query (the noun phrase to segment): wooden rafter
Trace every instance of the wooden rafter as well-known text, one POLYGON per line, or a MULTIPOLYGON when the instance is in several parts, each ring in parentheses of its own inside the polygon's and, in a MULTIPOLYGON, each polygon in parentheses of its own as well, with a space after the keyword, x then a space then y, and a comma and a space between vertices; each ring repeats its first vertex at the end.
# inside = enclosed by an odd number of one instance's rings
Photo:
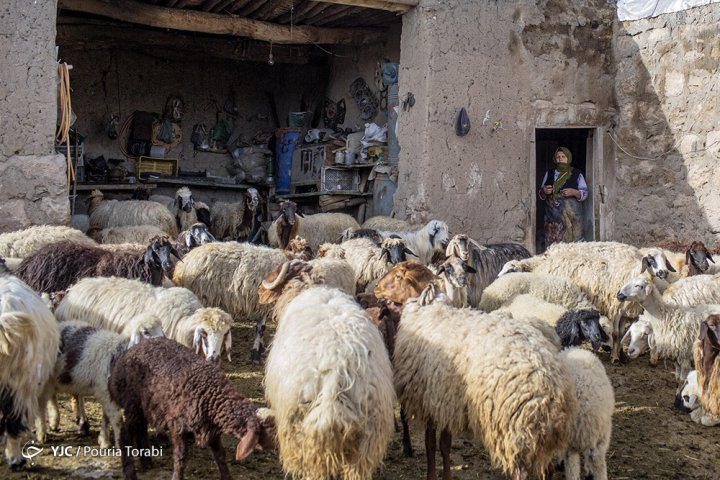
POLYGON ((225 15, 189 10, 181 10, 155 6, 131 0, 60 0, 59 8, 99 15, 117 20, 154 27, 223 35, 241 36, 281 44, 344 44, 357 45, 377 42, 382 39, 382 30, 366 28, 355 28, 335 29, 296 25, 292 29, 288 26, 225 15))
POLYGON ((320 1, 324 3, 329 3, 383 10, 401 13, 405 13, 415 7, 419 4, 419 0, 313 0, 316 1, 320 1))

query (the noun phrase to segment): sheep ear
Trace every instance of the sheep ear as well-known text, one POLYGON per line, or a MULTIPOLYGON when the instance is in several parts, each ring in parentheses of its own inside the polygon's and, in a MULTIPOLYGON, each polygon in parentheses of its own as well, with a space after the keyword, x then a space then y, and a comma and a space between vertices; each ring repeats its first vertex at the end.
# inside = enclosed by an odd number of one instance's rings
POLYGON ((194 336, 193 339, 193 348, 195 349, 195 353, 199 355, 201 353, 202 349, 202 338, 203 328, 199 325, 195 330, 194 336))
POLYGON ((439 275, 438 276, 446 271, 445 265, 441 265, 437 270, 435 273, 435 275, 439 275))
POLYGON ((259 432, 252 430, 246 433, 242 438, 238 444, 236 450, 236 460, 241 461, 245 460, 255 449, 258 444, 260 437, 259 432))
POLYGON ((174 246, 171 246, 170 249, 170 253, 174 256, 179 260, 181 261, 182 260, 181 256, 174 246))
POLYGON ((672 272, 676 273, 676 270, 671 263, 671 262, 668 261, 666 257, 665 260, 665 261, 669 271, 672 272))
POLYGON ((228 331, 225 336, 224 343, 224 347, 226 351, 227 357, 228 362, 231 362, 232 337, 230 331, 228 331))
POLYGON ((414 252, 409 249, 410 248, 405 247, 403 250, 404 253, 410 255, 415 256, 413 257, 420 258, 414 252))
POLYGON ((135 345, 137 345, 142 339, 143 338, 141 332, 137 331, 134 331, 131 336, 127 347, 128 349, 135 345))
POLYGON ((715 263, 710 253, 708 251, 706 255, 706 256, 709 261, 713 263, 715 263))
POLYGON ((304 218, 305 216, 299 208, 295 213, 300 217, 304 218))
POLYGON ((174 209, 175 209, 179 208, 180 204, 180 197, 178 196, 177 195, 174 199, 173 205, 174 209))
POLYGON ((154 244, 151 244, 151 245, 147 247, 144 258, 144 263, 148 265, 156 264, 155 259, 154 244))
POLYGON ((649 267, 649 262, 646 255, 642 259, 642 265, 641 272, 639 273, 644 273, 649 267))
POLYGON ((474 274, 478 271, 471 266, 467 264, 463 264, 463 267, 466 273, 469 273, 474 274))
POLYGON ((654 349, 655 347, 654 337, 654 333, 651 332, 648 336, 648 346, 650 349, 654 349))
POLYGON ((624 344, 630 340, 631 336, 631 330, 629 327, 621 340, 621 345, 624 344))
POLYGON ((685 260, 686 265, 690 265, 691 263, 691 249, 688 249, 687 251, 686 249, 685 260))
POLYGON ((390 253, 388 249, 384 248, 383 248, 381 252, 380 258, 386 258, 386 261, 390 262, 390 253))

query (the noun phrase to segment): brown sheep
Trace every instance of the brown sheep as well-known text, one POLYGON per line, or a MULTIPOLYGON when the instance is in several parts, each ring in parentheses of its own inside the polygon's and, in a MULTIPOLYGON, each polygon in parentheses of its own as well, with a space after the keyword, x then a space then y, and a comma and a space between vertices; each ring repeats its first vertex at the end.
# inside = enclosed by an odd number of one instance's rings
POLYGON ((701 323, 699 339, 694 343, 694 358, 698 384, 701 393, 700 402, 706 413, 716 418, 720 416, 720 315, 710 315, 701 323))
MULTIPOLYGON (((262 418, 256 406, 246 399, 235 389, 219 367, 202 359, 185 347, 170 339, 159 337, 142 342, 127 351, 115 364, 109 380, 110 397, 124 409, 125 420, 121 432, 121 445, 134 445, 142 450, 147 448, 147 427, 152 424, 158 432, 169 436, 173 446, 173 480, 182 480, 188 446, 187 434, 192 434, 197 444, 211 449, 222 480, 230 480, 220 434, 229 434, 239 439, 236 449, 236 461, 244 460, 256 449, 275 449, 274 418, 262 418)), ((123 449, 121 453, 125 480, 136 480, 133 458, 123 449)), ((148 465, 150 457, 141 457, 141 463, 148 465)))

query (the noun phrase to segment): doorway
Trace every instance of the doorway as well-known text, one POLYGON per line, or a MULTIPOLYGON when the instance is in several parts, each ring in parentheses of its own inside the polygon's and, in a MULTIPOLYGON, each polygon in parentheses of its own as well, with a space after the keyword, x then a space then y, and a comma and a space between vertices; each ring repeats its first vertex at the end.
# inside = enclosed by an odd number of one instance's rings
POLYGON ((583 203, 583 239, 588 242, 595 239, 595 228, 593 199, 594 195, 592 191, 594 162, 593 136, 595 129, 591 128, 536 128, 535 133, 535 177, 534 191, 536 219, 535 224, 535 251, 539 254, 546 250, 543 232, 544 216, 544 202, 536 195, 545 174, 553 167, 553 155, 558 147, 563 146, 569 149, 572 154, 572 165, 582 173, 586 181, 589 190, 587 198, 583 203))

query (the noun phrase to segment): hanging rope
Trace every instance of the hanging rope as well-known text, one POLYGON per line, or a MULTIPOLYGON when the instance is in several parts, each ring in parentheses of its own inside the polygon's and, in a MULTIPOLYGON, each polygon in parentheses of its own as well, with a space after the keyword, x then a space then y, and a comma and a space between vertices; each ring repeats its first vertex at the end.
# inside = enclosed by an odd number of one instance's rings
POLYGON ((67 177, 68 192, 70 192, 71 183, 76 181, 75 173, 70 152, 70 144, 69 135, 72 119, 72 113, 69 72, 70 68, 65 62, 58 64, 58 74, 59 78, 58 93, 60 117, 59 125, 56 137, 56 143, 66 145, 67 177))

